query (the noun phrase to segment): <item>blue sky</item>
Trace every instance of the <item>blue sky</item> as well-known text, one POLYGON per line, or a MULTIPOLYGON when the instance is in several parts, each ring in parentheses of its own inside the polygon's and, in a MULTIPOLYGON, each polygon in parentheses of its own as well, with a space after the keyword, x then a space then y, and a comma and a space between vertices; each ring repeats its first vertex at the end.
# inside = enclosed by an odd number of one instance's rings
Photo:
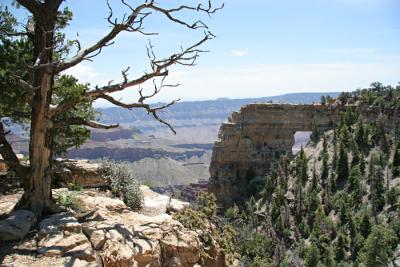
MULTIPOLYGON (((400 79, 400 0, 256 0, 252 1, 234 0, 225 0, 225 8, 210 18, 196 14, 182 14, 190 20, 201 18, 209 25, 211 30, 217 36, 203 47, 211 52, 202 55, 196 67, 189 68, 175 67, 171 69, 169 81, 182 83, 181 87, 165 89, 154 101, 163 101, 179 98, 183 100, 210 99, 221 97, 238 98, 267 96, 293 92, 332 91, 347 91, 367 86, 373 81, 381 81, 388 84, 396 84, 400 79)), ((101 85, 109 80, 120 81, 122 69, 131 66, 131 78, 150 68, 144 51, 149 37, 130 33, 125 33, 116 39, 116 44, 107 48, 92 62, 86 62, 68 71, 83 81, 101 85)), ((66 3, 74 14, 74 19, 67 31, 68 36, 75 37, 77 32, 83 45, 90 45, 110 29, 105 19, 108 13, 105 0, 67 0, 66 3)), ((156 13, 145 23, 145 29, 161 33, 152 39, 157 55, 165 56, 180 49, 180 45, 187 46, 199 40, 203 35, 202 31, 192 31, 176 25, 156 13)), ((137 100, 137 88, 133 88, 117 95, 127 101, 137 100)), ((129 11, 116 0, 111 2, 117 16, 129 11)), ((168 1, 158 0, 159 5, 175 6, 184 3, 197 3, 197 1, 168 1)), ((19 17, 23 18, 24 11, 19 10, 19 17)), ((216 6, 223 2, 219 1, 214 1, 216 6)), ((151 88, 151 83, 145 86, 151 88)), ((135 3, 140 1, 129 1, 135 3)))

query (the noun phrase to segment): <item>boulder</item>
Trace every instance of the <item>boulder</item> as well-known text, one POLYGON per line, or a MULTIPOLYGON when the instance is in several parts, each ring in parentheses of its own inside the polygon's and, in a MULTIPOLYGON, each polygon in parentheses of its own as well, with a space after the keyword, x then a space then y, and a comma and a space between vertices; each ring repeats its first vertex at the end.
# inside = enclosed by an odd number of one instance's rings
POLYGON ((53 215, 43 220, 40 224, 40 230, 37 236, 38 243, 37 251, 40 255, 51 257, 57 256, 62 257, 70 257, 75 258, 89 262, 92 262, 96 260, 96 253, 88 239, 82 232, 82 225, 70 213, 65 212, 53 215))
POLYGON ((191 267, 195 264, 200 260, 200 243, 198 238, 195 232, 189 231, 169 231, 160 241, 162 250, 162 254, 164 266, 175 267, 191 267))
POLYGON ((109 186, 109 182, 100 175, 99 170, 99 164, 95 163, 91 163, 87 160, 65 160, 57 159, 56 169, 54 175, 55 183, 62 187, 67 186, 71 184, 78 184, 85 188, 104 187, 109 186))
POLYGON ((172 198, 168 196, 157 193, 153 191, 147 186, 141 186, 141 190, 144 196, 144 203, 143 207, 141 211, 143 214, 152 215, 158 215, 166 213, 168 211, 178 211, 189 205, 189 203, 172 198))
POLYGON ((32 227, 36 222, 37 220, 33 212, 26 210, 18 210, 13 212, 5 219, 0 222, 0 240, 6 241, 23 239, 29 232, 32 227))
POLYGON ((134 266, 135 261, 134 258, 134 254, 132 248, 126 244, 124 244, 110 240, 107 240, 104 247, 103 251, 101 255, 103 261, 104 267, 130 267, 134 266))

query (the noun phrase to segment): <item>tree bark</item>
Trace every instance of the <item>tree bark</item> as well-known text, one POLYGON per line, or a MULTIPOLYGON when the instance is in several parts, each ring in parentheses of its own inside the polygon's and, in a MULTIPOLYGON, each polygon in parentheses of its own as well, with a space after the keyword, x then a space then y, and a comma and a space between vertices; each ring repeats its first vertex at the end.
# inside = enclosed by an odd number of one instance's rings
MULTIPOLYGON (((54 77, 54 71, 50 66, 37 69, 32 72, 31 79, 32 85, 38 88, 35 92, 32 103, 32 109, 29 152, 30 160, 30 171, 24 181, 24 194, 16 208, 32 210, 39 219, 43 214, 52 213, 58 211, 57 207, 52 200, 51 193, 51 168, 50 164, 52 159, 51 149, 53 140, 52 132, 53 124, 50 109, 51 105, 54 77)), ((57 12, 60 2, 56 1, 47 1, 41 5, 39 12, 34 13, 35 28, 34 45, 34 57, 35 61, 39 60, 40 64, 52 63, 53 58, 54 34, 57 17, 57 12)))

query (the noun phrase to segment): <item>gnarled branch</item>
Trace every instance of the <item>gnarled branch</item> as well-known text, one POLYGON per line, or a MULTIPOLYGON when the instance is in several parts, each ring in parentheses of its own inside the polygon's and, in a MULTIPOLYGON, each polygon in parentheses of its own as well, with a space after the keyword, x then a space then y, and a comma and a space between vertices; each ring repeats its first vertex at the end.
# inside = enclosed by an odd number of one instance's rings
POLYGON ((176 132, 174 128, 173 128, 171 124, 159 117, 158 112, 171 106, 180 100, 176 100, 172 101, 169 103, 157 107, 153 107, 148 104, 141 102, 127 104, 120 101, 108 95, 105 95, 105 94, 98 97, 104 99, 117 106, 118 106, 129 109, 134 108, 142 108, 144 109, 150 114, 158 121, 165 125, 175 134, 176 134, 176 132))
POLYGON ((142 25, 145 18, 155 12, 159 12, 165 15, 170 20, 176 23, 186 26, 187 28, 194 29, 203 28, 208 29, 207 25, 200 20, 193 23, 189 23, 174 16, 174 13, 183 10, 190 10, 200 12, 204 12, 209 15, 224 7, 212 8, 211 1, 207 1, 209 6, 205 7, 201 4, 194 6, 188 6, 184 5, 171 9, 166 9, 156 5, 154 1, 148 1, 134 8, 123 0, 120 1, 132 11, 128 16, 124 15, 123 19, 119 23, 118 19, 112 20, 113 12, 111 7, 107 1, 110 12, 107 21, 113 26, 111 31, 93 45, 92 46, 80 49, 72 58, 59 62, 54 62, 53 67, 55 67, 55 72, 58 73, 74 66, 81 62, 101 53, 102 48, 111 44, 114 38, 123 31, 136 32, 148 35, 157 34, 155 33, 145 33, 143 30, 142 25))
POLYGON ((57 122, 54 124, 55 128, 59 128, 70 125, 78 125, 87 126, 92 128, 103 129, 110 129, 119 127, 119 124, 114 124, 106 125, 108 124, 103 124, 99 122, 91 120, 87 120, 83 118, 78 117, 74 117, 58 122, 57 122))
MULTIPOLYGON (((127 74, 128 68, 122 72, 123 82, 114 84, 110 84, 103 87, 99 87, 84 94, 81 99, 76 102, 73 102, 69 100, 62 101, 52 112, 54 115, 66 112, 75 106, 78 102, 83 100, 88 102, 93 101, 99 98, 103 98, 103 96, 107 94, 121 91, 129 87, 132 87, 140 85, 151 79, 158 77, 164 77, 168 76, 168 67, 175 64, 193 65, 198 56, 198 53, 203 52, 197 48, 212 37, 207 34, 200 41, 188 48, 183 50, 179 53, 174 54, 167 58, 160 60, 156 60, 151 48, 150 49, 149 55, 153 72, 147 73, 136 79, 129 80, 127 74)), ((152 97, 148 96, 142 100, 152 97)), ((166 87, 164 84, 162 87, 166 87)))

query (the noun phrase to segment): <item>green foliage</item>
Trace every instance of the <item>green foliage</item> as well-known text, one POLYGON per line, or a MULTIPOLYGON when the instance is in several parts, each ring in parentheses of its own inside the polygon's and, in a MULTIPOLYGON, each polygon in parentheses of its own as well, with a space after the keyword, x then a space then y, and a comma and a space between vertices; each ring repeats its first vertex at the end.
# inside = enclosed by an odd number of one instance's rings
POLYGON ((390 206, 395 207, 398 205, 399 197, 400 196, 400 192, 399 188, 395 187, 391 187, 387 194, 387 202, 390 206))
MULTIPOLYGON (((15 122, 20 122, 29 123, 31 114, 31 109, 26 100, 27 99, 26 92, 14 83, 11 78, 17 76, 27 81, 29 70, 27 67, 33 63, 33 47, 32 42, 28 37, 9 38, 1 34, 0 39, 0 81, 0 117, 9 117, 15 122)), ((54 130, 53 145, 52 152, 54 156, 64 154, 69 147, 78 147, 86 141, 90 136, 90 130, 84 127, 65 124, 54 130)), ((79 99, 84 92, 88 89, 88 85, 79 84, 77 79, 71 76, 65 75, 55 77, 52 104, 54 105, 59 103, 63 100, 72 100, 79 99)), ((72 17, 72 13, 65 7, 59 14, 56 27, 55 40, 57 53, 53 53, 55 58, 59 58, 69 51, 70 43, 65 39, 65 35, 61 31, 68 23, 72 17)), ((73 109, 54 118, 54 122, 66 122, 70 117, 81 118, 91 120, 95 119, 95 113, 91 102, 86 102, 75 105, 73 109)), ((0 29, 4 29, 8 32, 16 32, 17 23, 16 20, 6 7, 0 7, 0 14, 2 18, 0 21, 0 29)))
POLYGON ((362 199, 362 195, 361 182, 360 183, 361 177, 361 171, 359 165, 356 165, 352 167, 349 178, 347 186, 347 190, 351 195, 353 199, 352 203, 356 204, 360 203, 362 199))
POLYGON ((365 212, 364 211, 362 218, 362 219, 360 223, 360 231, 364 238, 367 238, 371 232, 372 226, 370 219, 370 217, 369 213, 365 212))
POLYGON ((337 262, 341 262, 346 260, 346 256, 348 247, 348 242, 346 237, 344 234, 340 233, 338 236, 336 243, 335 256, 335 258, 337 262))
POLYGON ((394 149, 392 164, 392 173, 393 177, 397 177, 400 176, 400 139, 399 139, 394 149))
POLYGON ((60 195, 57 201, 59 205, 63 206, 64 207, 69 208, 77 212, 84 212, 87 210, 85 206, 83 201, 78 197, 79 192, 69 192, 71 193, 61 194, 60 195))
POLYGON ((370 192, 371 190, 370 197, 374 211, 381 211, 383 208, 385 204, 385 198, 384 175, 382 167, 382 166, 377 154, 372 154, 371 156, 370 163, 369 172, 370 192))
POLYGON ((347 180, 349 175, 349 171, 348 156, 344 141, 341 139, 339 146, 339 151, 336 174, 337 172, 337 184, 339 185, 343 185, 345 184, 347 180))
POLYGON ((201 193, 198 198, 198 208, 199 212, 202 212, 206 217, 207 218, 212 218, 216 213, 217 206, 216 203, 216 198, 214 194, 210 193, 201 193))
MULTIPOLYGON (((203 246, 211 246, 214 242, 218 243, 225 255, 232 257, 236 252, 236 241, 238 234, 237 230, 234 227, 227 223, 221 224, 217 219, 216 214, 216 199, 214 195, 209 193, 202 193, 198 199, 197 205, 194 207, 187 207, 173 214, 173 218, 181 222, 184 227, 196 231, 201 230, 200 238, 203 243, 201 252, 202 258, 209 257, 205 251, 203 246)), ((232 216, 234 217, 237 215, 238 211, 234 211, 232 216)))
POLYGON ((305 255, 305 266, 310 267, 317 267, 320 261, 320 255, 318 247, 314 244, 312 244, 312 245, 306 248, 305 255))
POLYGON ((297 159, 297 176, 298 180, 302 183, 303 188, 308 179, 308 173, 307 175, 308 167, 308 162, 304 150, 302 146, 297 159))
POLYGON ((189 229, 195 230, 199 229, 203 230, 206 229, 206 220, 205 222, 206 216, 202 213, 197 210, 190 208, 184 208, 174 215, 174 219, 177 220, 182 223, 183 226, 189 229))
POLYGON ((365 263, 366 266, 369 267, 388 266, 387 265, 392 254, 397 241, 394 232, 386 227, 379 225, 375 225, 372 229, 371 233, 368 237, 365 244, 364 251, 360 256, 360 261, 365 263))
POLYGON ((136 177, 133 174, 130 167, 127 163, 115 162, 111 161, 107 159, 103 159, 100 166, 99 172, 105 179, 109 180, 112 192, 116 196, 122 198, 126 205, 134 210, 138 210, 142 207, 143 203, 143 194, 140 188, 140 183, 136 177))
POLYGON ((314 120, 312 127, 312 132, 310 138, 311 141, 315 143, 317 143, 320 139, 320 137, 321 133, 319 128, 315 121, 314 120))
MULTIPOLYGON (((239 251, 240 255, 248 261, 252 262, 259 264, 262 262, 267 264, 267 267, 271 260, 268 256, 269 256, 271 252, 271 242, 268 237, 261 233, 256 233, 252 231, 245 230, 249 232, 244 233, 245 239, 240 245, 239 251)), ((261 266, 263 265, 258 265, 261 266)))

